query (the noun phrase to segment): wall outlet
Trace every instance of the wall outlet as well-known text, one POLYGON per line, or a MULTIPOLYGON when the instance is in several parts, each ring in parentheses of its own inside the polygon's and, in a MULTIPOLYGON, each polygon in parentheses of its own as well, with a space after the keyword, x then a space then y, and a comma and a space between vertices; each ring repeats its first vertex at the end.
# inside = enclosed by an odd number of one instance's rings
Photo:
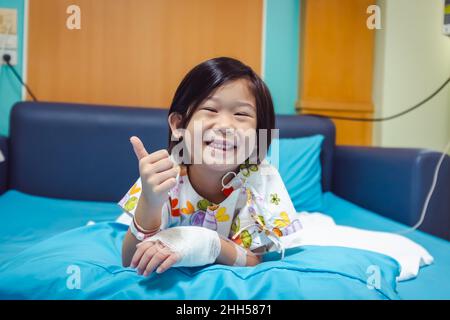
POLYGON ((4 60, 3 59, 3 55, 5 54, 9 54, 11 57, 10 64, 12 65, 16 65, 17 63, 17 50, 4 50, 0 49, 0 56, 1 64, 6 64, 4 60))

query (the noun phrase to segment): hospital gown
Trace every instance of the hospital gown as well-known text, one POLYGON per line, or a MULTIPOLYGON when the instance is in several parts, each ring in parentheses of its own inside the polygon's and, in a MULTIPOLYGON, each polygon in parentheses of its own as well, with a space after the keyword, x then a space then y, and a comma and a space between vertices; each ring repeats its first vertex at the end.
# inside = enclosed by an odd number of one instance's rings
MULTIPOLYGON (((277 169, 269 164, 259 165, 246 163, 240 165, 239 171, 231 180, 222 191, 226 197, 221 203, 213 203, 198 194, 191 185, 187 172, 186 166, 182 165, 176 186, 169 191, 169 200, 163 205, 161 229, 177 226, 199 226, 215 230, 223 237, 229 238, 237 244, 252 251, 257 249, 258 253, 270 251, 278 251, 284 253, 280 238, 291 234, 300 231, 302 227, 292 202, 277 169)), ((134 213, 142 190, 140 177, 119 202, 119 206, 124 210, 121 221, 129 224, 134 213)))

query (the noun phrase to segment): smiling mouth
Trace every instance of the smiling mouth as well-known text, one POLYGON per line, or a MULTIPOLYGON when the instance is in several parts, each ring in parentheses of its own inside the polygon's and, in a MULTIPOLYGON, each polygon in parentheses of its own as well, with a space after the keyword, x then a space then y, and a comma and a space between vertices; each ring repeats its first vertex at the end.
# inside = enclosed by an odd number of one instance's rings
POLYGON ((236 144, 230 141, 222 140, 213 140, 211 141, 206 141, 205 144, 211 148, 217 150, 226 151, 233 150, 237 148, 236 144))

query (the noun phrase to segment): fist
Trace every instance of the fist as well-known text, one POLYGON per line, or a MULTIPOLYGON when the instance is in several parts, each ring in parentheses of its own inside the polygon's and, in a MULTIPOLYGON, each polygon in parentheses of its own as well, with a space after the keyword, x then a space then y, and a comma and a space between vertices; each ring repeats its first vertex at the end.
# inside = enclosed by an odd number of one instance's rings
POLYGON ((167 150, 163 149, 150 154, 146 150, 141 140, 134 135, 130 140, 139 163, 139 170, 142 187, 142 194, 145 198, 149 206, 155 208, 160 208, 168 198, 168 191, 176 185, 176 177, 179 171, 179 166, 174 163, 170 158, 167 150))

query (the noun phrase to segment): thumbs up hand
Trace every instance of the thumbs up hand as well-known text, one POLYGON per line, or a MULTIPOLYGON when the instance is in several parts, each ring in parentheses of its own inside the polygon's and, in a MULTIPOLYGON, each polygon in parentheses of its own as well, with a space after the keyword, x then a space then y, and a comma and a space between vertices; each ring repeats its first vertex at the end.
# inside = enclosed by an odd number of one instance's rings
POLYGON ((169 154, 167 150, 163 149, 150 154, 146 150, 141 140, 134 135, 130 140, 139 163, 139 169, 142 187, 142 194, 146 199, 150 207, 155 208, 161 208, 164 203, 168 198, 168 191, 176 185, 176 177, 179 171, 179 166, 174 163, 169 157, 169 154))

